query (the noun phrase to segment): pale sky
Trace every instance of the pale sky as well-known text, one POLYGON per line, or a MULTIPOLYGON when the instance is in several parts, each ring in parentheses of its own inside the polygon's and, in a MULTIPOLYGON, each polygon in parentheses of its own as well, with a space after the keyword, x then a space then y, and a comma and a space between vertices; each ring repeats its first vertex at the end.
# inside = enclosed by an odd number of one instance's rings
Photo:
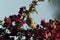
MULTIPOLYGON (((32 0, 0 0, 0 19, 3 19, 6 15, 8 17, 10 15, 18 14, 19 8, 22 6, 26 6, 28 9, 30 2, 31 4, 32 0)), ((45 19, 47 22, 50 18, 51 19, 55 18, 53 16, 57 8, 56 7, 56 6, 51 5, 51 2, 47 2, 47 0, 43 1, 45 2, 39 2, 37 8, 36 6, 38 13, 39 14, 32 14, 32 16, 36 23, 39 24, 42 19, 45 19)))

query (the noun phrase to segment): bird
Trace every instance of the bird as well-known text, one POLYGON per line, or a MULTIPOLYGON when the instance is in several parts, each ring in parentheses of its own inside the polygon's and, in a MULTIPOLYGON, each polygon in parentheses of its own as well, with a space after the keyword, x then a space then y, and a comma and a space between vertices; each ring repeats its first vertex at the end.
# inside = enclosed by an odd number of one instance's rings
POLYGON ((27 16, 26 22, 28 26, 34 29, 36 29, 36 25, 32 17, 31 16, 27 16))

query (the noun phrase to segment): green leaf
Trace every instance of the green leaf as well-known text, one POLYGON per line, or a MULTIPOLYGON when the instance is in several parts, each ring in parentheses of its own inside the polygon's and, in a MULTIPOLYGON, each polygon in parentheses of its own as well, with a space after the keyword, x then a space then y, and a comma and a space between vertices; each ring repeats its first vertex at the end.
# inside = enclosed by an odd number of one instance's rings
POLYGON ((3 20, 2 22, 0 19, 0 25, 2 25, 3 20))
POLYGON ((51 0, 48 0, 49 3, 51 0))
POLYGON ((43 0, 37 0, 40 1, 45 1, 43 0))

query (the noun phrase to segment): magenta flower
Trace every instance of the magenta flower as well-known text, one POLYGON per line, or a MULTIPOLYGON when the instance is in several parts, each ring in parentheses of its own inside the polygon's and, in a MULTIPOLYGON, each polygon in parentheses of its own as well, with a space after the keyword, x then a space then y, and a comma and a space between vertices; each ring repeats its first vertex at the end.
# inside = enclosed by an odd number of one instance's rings
POLYGON ((36 25, 36 29, 39 29, 41 27, 38 25, 36 25))
POLYGON ((3 40, 3 36, 0 36, 0 40, 3 40))
POLYGON ((50 18, 49 23, 53 23, 55 21, 51 19, 50 18))
POLYGON ((4 21, 3 27, 4 25, 4 27, 11 26, 11 22, 12 23, 10 18, 6 18, 5 16, 4 21))
POLYGON ((45 24, 45 20, 42 20, 41 23, 42 26, 46 25, 45 24))
POLYGON ((22 14, 23 11, 26 10, 26 7, 21 7, 18 13, 22 14))
POLYGON ((16 21, 16 16, 18 15, 12 15, 8 17, 11 18, 12 23, 14 21, 16 21))
POLYGON ((20 18, 21 18, 22 14, 20 12, 17 16, 20 18))

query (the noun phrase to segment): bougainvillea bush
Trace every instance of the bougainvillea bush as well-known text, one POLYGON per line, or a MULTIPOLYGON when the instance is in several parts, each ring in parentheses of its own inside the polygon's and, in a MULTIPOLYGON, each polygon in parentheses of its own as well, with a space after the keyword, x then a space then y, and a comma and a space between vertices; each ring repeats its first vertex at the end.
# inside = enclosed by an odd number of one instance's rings
POLYGON ((25 6, 21 7, 20 8, 20 9, 17 15, 10 15, 9 17, 5 17, 4 19, 4 23, 1 19, 0 21, 0 25, 4 28, 0 28, 0 40, 14 40, 14 37, 11 36, 15 36, 19 38, 16 40, 21 40, 22 37, 25 36, 25 40, 60 40, 60 20, 56 19, 54 20, 50 19, 49 22, 45 22, 44 18, 42 21, 41 19, 41 24, 38 24, 36 25, 30 14, 33 12, 36 12, 37 13, 35 5, 36 7, 37 3, 38 2, 45 1, 43 0, 33 0, 29 7, 28 11, 25 6), (27 24, 29 28, 28 28, 25 30, 23 26, 25 24, 27 24))

